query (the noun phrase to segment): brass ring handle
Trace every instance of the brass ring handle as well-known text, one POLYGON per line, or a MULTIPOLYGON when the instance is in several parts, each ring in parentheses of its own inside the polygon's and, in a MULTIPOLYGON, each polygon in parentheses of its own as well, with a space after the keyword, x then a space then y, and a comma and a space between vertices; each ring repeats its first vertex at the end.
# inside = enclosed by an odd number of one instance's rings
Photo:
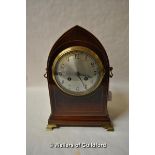
POLYGON ((47 71, 44 75, 44 78, 47 78, 47 71))
POLYGON ((46 72, 43 76, 45 77, 43 78, 47 78, 47 67, 46 70, 46 72))
POLYGON ((109 67, 109 77, 112 78, 113 76, 113 72, 112 74, 113 67, 109 67))

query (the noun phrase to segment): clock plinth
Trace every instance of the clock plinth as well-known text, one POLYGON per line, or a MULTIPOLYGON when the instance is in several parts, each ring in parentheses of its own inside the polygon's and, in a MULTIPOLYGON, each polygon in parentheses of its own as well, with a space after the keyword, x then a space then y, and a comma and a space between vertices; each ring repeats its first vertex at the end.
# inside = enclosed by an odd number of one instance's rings
POLYGON ((51 114, 48 120, 48 127, 52 129, 55 128, 63 126, 95 126, 93 127, 98 126, 105 128, 108 131, 114 131, 114 129, 111 121, 109 117, 109 115, 103 116, 96 116, 98 115, 94 116, 93 115, 91 116, 80 116, 82 115, 77 116, 73 115, 72 117, 68 116, 55 116, 51 114))
POLYGON ((49 118, 48 122, 47 129, 53 130, 55 128, 66 126, 87 126, 98 127, 96 126, 102 127, 108 131, 114 131, 114 129, 111 121, 110 120, 109 116, 103 116, 105 117, 100 116, 93 118, 91 117, 93 116, 83 116, 81 119, 79 116, 75 116, 71 118, 69 116, 67 120, 67 116, 63 117, 61 117, 54 119, 55 118, 51 115, 49 118))
POLYGON ((100 126, 104 128, 108 131, 114 131, 113 126, 109 117, 107 108, 107 104, 109 88, 109 80, 111 68, 109 65, 108 57, 104 48, 98 40, 91 33, 84 29, 78 26, 76 26, 71 29, 62 35, 54 45, 49 55, 47 63, 47 76, 50 100, 51 110, 51 114, 48 120, 48 124, 47 129, 52 129, 63 126, 100 126))

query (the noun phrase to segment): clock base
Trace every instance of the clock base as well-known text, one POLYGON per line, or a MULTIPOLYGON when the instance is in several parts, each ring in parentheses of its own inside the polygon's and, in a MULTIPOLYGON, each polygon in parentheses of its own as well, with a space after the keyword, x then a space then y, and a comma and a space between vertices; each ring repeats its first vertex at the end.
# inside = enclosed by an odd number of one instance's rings
POLYGON ((95 127, 99 126, 97 127, 102 127, 108 131, 114 131, 114 129, 111 121, 109 117, 109 116, 82 116, 79 118, 83 118, 84 119, 79 119, 78 120, 79 116, 73 116, 71 121, 71 119, 67 119, 67 117, 64 117, 64 119, 61 115, 61 120, 58 116, 59 119, 53 118, 55 117, 50 116, 49 120, 48 121, 47 129, 52 130, 55 128, 66 126, 88 126, 95 127))

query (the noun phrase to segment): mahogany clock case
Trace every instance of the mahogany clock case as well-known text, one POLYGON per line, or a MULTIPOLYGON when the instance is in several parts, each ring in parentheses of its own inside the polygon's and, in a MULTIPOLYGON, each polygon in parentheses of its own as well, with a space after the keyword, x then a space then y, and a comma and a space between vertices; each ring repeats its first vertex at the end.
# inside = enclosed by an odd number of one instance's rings
POLYGON ((111 122, 108 113, 107 107, 107 103, 109 87, 109 74, 110 70, 109 61, 107 54, 104 48, 101 44, 96 37, 86 30, 79 26, 75 26, 62 35, 57 41, 54 45, 49 54, 47 65, 47 78, 49 91, 51 110, 51 114, 48 121, 48 125, 52 127, 61 126, 72 126, 76 125, 81 126, 102 126, 110 130, 113 130, 111 122), (52 65, 57 55, 62 51, 67 48, 73 46, 83 46, 88 48, 95 52, 98 56, 102 62, 105 70, 105 73, 101 83, 97 89, 93 92, 87 95, 81 96, 75 96, 69 95, 61 91, 57 86, 54 81, 52 77, 52 65))

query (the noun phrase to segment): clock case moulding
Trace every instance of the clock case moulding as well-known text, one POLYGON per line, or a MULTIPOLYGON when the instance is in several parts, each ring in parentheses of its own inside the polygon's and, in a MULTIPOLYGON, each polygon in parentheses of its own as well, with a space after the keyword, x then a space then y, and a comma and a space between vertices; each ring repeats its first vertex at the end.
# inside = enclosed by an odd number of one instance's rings
POLYGON ((105 128, 109 131, 114 131, 113 126, 109 117, 107 108, 107 104, 109 88, 109 78, 111 75, 110 73, 112 69, 109 65, 109 60, 106 51, 102 45, 95 36, 83 28, 79 26, 75 26, 63 34, 56 42, 52 48, 49 54, 46 71, 46 76, 48 83, 49 93, 50 99, 51 113, 49 117, 48 122, 47 129, 51 129, 62 126, 101 126, 105 128), (69 95, 63 92, 57 86, 54 81, 52 77, 52 65, 57 55, 62 51, 67 48, 72 46, 83 46, 88 48, 95 52, 98 55, 102 62, 105 70, 105 73, 101 83, 95 91, 87 95, 83 96, 75 96, 69 95))

